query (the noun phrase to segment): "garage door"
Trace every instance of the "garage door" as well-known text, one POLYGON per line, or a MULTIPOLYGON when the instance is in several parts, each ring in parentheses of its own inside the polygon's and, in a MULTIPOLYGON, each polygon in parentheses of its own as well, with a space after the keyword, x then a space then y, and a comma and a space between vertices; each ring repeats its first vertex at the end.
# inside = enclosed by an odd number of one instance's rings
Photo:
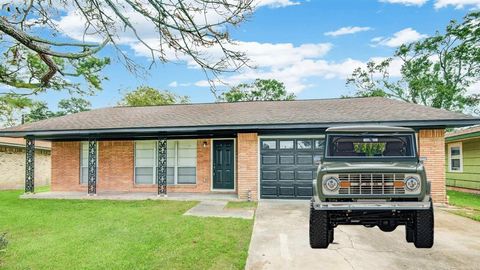
POLYGON ((261 145, 260 162, 260 192, 261 198, 300 199, 310 199, 312 195, 312 181, 316 176, 316 170, 323 152, 324 142, 323 138, 307 138, 262 138, 260 141, 261 145))

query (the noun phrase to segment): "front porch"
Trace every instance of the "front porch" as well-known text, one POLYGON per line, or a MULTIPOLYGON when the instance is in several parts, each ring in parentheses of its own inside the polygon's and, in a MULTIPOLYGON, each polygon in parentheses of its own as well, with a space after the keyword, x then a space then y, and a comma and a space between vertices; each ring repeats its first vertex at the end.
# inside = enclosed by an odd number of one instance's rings
POLYGON ((235 201, 239 200, 236 194, 230 193, 229 194, 223 193, 196 193, 180 192, 170 193, 166 196, 160 195, 154 192, 123 192, 107 191, 97 192, 96 195, 89 195, 85 192, 55 191, 47 191, 49 192, 31 193, 27 193, 20 196, 23 199, 57 199, 80 200, 121 200, 130 201, 153 200, 166 200, 189 201, 235 201))

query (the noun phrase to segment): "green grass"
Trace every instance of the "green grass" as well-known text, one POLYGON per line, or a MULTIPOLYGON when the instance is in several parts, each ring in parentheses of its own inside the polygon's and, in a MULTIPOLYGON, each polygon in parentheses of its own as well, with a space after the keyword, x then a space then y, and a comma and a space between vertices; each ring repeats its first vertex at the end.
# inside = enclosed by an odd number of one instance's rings
POLYGON ((470 218, 475 220, 480 221, 480 195, 450 190, 446 192, 449 198, 449 204, 459 207, 464 209, 456 210, 451 211, 456 214, 470 218))
POLYGON ((239 201, 229 201, 226 206, 226 208, 233 209, 256 209, 257 206, 257 202, 239 201))
POLYGON ((6 232, 9 243, 6 251, 0 259, 0 269, 244 269, 253 225, 253 220, 219 218, 201 218, 182 215, 185 211, 194 206, 197 202, 163 201, 140 201, 50 200, 19 199, 20 191, 1 191, 0 196, 0 233, 6 232))

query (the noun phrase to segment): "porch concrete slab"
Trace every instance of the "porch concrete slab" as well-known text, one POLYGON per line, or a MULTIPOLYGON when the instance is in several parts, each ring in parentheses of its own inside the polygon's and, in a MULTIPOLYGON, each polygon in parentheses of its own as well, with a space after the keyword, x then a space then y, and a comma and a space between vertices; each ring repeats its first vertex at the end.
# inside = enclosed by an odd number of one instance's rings
POLYGON ((432 249, 416 249, 413 244, 406 242, 404 226, 398 227, 394 232, 386 233, 381 231, 377 228, 366 228, 362 226, 338 226, 335 230, 335 239, 328 249, 311 249, 309 245, 308 229, 309 225, 309 202, 305 201, 286 202, 272 201, 260 201, 257 208, 252 238, 246 265, 246 269, 361 269, 369 270, 374 269, 404 270, 411 269, 480 269, 480 223, 472 220, 449 213, 439 208, 435 208, 435 243, 432 249))
POLYGON ((26 199, 63 199, 86 200, 169 200, 192 201, 234 201, 238 199, 236 194, 212 193, 204 194, 206 193, 170 193, 166 196, 160 196, 155 193, 139 192, 98 192, 96 195, 90 196, 84 192, 45 192, 30 194, 24 194, 19 197, 26 199))
POLYGON ((228 202, 224 201, 203 201, 198 204, 186 212, 184 215, 206 217, 214 217, 231 218, 235 218, 252 219, 254 215, 254 210, 244 209, 227 209, 226 206, 228 202))

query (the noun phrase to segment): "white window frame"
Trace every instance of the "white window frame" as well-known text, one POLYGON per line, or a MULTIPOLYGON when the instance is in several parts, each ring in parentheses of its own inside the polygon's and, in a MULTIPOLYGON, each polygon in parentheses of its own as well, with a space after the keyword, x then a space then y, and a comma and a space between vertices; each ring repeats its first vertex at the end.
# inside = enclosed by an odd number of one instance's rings
POLYGON ((453 143, 448 145, 448 150, 449 172, 455 173, 459 173, 463 172, 463 147, 462 142, 457 142, 459 143, 453 143), (459 159, 460 161, 460 163, 459 170, 453 170, 452 167, 452 160, 454 159, 459 159), (455 148, 458 147, 461 154, 452 156, 451 152, 452 148, 455 148))
MULTIPOLYGON (((191 140, 186 139, 184 140, 168 140, 167 143, 170 142, 174 143, 174 149, 175 157, 173 161, 174 175, 173 184, 168 184, 172 186, 180 185, 178 186, 185 185, 197 185, 197 175, 195 178, 195 183, 178 183, 178 179, 179 157, 178 153, 179 151, 179 141, 194 141, 197 145, 197 139, 191 140)), ((157 172, 158 164, 157 159, 158 161, 158 153, 157 149, 158 145, 158 141, 155 141, 154 152, 154 164, 153 171, 154 169, 153 175, 152 184, 156 184, 157 172)), ((141 140, 136 140, 134 144, 134 185, 150 185, 150 183, 137 183, 136 178, 136 152, 137 142, 141 142, 141 140)), ((198 155, 195 158, 195 170, 197 167, 198 155)), ((169 157, 167 155, 167 169, 168 167, 168 161, 169 157)))
MULTIPOLYGON (((82 182, 83 175, 82 170, 83 172, 82 168, 85 168, 82 166, 83 154, 83 145, 86 144, 87 146, 87 175, 88 173, 88 162, 89 142, 87 141, 81 141, 80 144, 80 164, 79 179, 79 184, 84 185, 88 185, 88 175, 87 178, 87 182, 83 183, 82 182)), ((98 178, 99 172, 99 144, 97 140, 96 147, 96 161, 97 159, 96 166, 96 181, 98 184, 99 180, 99 176, 98 178)))

